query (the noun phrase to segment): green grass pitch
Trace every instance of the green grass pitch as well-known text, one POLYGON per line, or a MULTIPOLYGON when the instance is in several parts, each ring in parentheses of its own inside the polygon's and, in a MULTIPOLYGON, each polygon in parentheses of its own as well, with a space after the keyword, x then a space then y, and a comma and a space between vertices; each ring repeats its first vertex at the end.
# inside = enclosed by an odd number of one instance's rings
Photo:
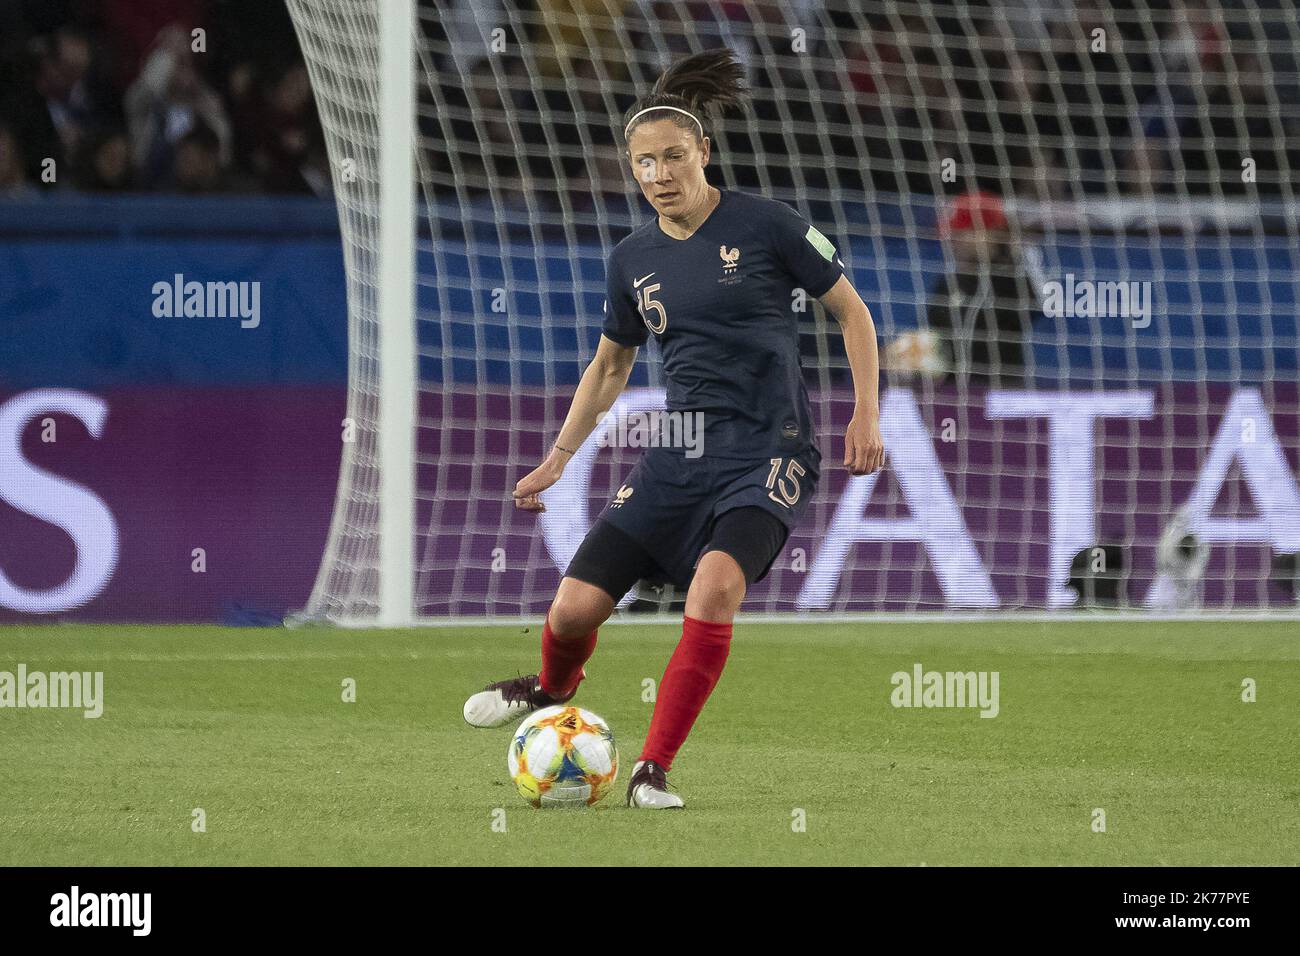
POLYGON ((0 709, 0 865, 445 864, 1238 864, 1300 864, 1300 667, 1300 626, 1285 622, 892 623, 876 620, 852 624, 740 623, 723 680, 677 760, 671 779, 688 803, 684 813, 656 813, 625 809, 620 798, 651 714, 642 682, 659 679, 679 629, 664 625, 606 626, 577 702, 607 718, 620 744, 622 768, 615 795, 594 809, 538 812, 518 798, 504 770, 510 729, 474 730, 461 721, 462 699, 488 681, 535 670, 539 627, 441 628, 410 632, 58 626, 0 628, 0 670, 102 670, 106 712, 97 720, 69 711, 0 709), (1000 714, 987 720, 973 710, 894 708, 890 676, 919 662, 927 669, 999 672, 1000 714), (1258 700, 1242 702, 1243 679, 1256 681, 1258 700), (194 809, 204 811, 207 832, 192 832, 194 809), (356 702, 341 699, 347 678, 356 680, 356 702), (1106 832, 1094 832, 1094 809, 1104 810, 1106 832))

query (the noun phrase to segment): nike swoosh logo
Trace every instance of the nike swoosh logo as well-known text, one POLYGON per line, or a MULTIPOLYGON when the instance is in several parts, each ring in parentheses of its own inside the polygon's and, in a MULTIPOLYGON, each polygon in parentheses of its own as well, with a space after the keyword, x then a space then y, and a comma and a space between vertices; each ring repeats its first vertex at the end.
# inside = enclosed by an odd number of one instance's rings
POLYGON ((638 288, 647 280, 656 274, 653 272, 645 276, 640 279, 634 281, 634 288, 638 288))

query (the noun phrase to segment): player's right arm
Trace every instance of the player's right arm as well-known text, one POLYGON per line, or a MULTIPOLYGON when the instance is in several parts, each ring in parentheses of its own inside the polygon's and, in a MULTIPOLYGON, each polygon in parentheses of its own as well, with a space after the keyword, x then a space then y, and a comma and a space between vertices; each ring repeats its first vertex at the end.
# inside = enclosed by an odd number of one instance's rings
POLYGON ((626 386, 639 347, 649 336, 635 296, 637 284, 625 277, 621 264, 623 252, 621 243, 607 263, 607 288, 604 323, 595 358, 584 373, 559 436, 545 461, 517 484, 513 494, 517 508, 530 511, 545 511, 538 495, 558 480, 572 455, 589 436, 626 386))
POLYGON ((595 358, 584 372, 557 440, 543 463, 519 481, 513 492, 516 507, 527 511, 544 511, 545 507, 538 496, 560 478, 567 463, 577 449, 589 436, 625 388, 639 347, 622 345, 603 335, 599 342, 595 358))

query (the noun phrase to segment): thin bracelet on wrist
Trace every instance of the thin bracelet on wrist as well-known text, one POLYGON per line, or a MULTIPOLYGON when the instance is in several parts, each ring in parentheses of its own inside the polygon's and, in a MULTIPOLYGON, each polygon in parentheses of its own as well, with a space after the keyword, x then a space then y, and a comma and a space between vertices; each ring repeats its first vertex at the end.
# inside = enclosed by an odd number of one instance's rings
POLYGON ((564 452, 572 456, 576 453, 574 451, 563 447, 557 443, 553 445, 554 449, 564 452))

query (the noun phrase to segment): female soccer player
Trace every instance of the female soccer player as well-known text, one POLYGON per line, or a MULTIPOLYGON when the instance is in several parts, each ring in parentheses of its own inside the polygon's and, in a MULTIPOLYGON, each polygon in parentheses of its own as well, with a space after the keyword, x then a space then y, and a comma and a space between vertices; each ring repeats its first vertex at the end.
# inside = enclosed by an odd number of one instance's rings
POLYGON ((475 727, 495 727, 573 697, 596 643, 598 628, 637 580, 657 577, 687 588, 683 632, 660 684, 647 738, 628 785, 627 802, 632 807, 679 808, 684 802, 667 788, 666 774, 721 674, 729 650, 733 619, 749 585, 765 576, 815 492, 821 457, 814 440, 809 402, 801 374, 795 289, 817 298, 840 321, 855 385, 856 409, 845 435, 844 465, 856 476, 880 469, 885 456, 878 424, 876 335, 870 313, 850 283, 830 242, 782 202, 713 187, 705 179, 711 144, 704 125, 708 109, 737 103, 742 69, 729 51, 717 49, 676 62, 625 116, 626 156, 643 194, 658 214, 619 243, 608 260, 606 317, 596 356, 581 380, 556 443, 542 464, 518 482, 512 494, 518 509, 544 511, 539 495, 559 479, 568 461, 624 390, 639 347, 653 334, 662 347, 669 412, 697 413, 703 424, 701 455, 672 447, 649 447, 588 533, 567 569, 543 626, 541 674, 493 683, 465 703, 464 718, 475 727))

